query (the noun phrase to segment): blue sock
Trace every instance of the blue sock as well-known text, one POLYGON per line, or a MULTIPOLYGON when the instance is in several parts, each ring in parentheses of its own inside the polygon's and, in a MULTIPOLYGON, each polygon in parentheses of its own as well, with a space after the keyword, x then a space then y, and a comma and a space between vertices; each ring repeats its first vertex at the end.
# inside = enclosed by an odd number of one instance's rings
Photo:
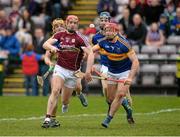
POLYGON ((104 123, 109 124, 111 121, 113 117, 109 115, 108 114, 104 122, 104 123))
POLYGON ((123 98, 122 105, 127 112, 129 108, 130 109, 132 108, 130 106, 127 98, 123 98))
POLYGON ((108 119, 111 121, 113 118, 112 116, 108 115, 107 118, 108 119))

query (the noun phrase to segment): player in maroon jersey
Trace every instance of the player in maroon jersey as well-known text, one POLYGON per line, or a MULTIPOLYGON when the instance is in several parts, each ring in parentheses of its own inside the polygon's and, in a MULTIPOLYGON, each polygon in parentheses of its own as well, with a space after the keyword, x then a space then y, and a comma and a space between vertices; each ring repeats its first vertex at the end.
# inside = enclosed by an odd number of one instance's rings
POLYGON ((46 128, 59 126, 61 124, 57 124, 55 120, 52 118, 52 114, 54 109, 57 105, 59 93, 64 86, 64 89, 62 93, 61 93, 64 99, 65 99, 63 103, 64 105, 65 103, 67 108, 68 107, 69 101, 72 94, 74 87, 75 89, 77 79, 74 75, 74 72, 78 71, 80 69, 80 65, 83 58, 83 54, 85 53, 88 55, 87 62, 87 67, 85 75, 85 79, 88 81, 92 81, 91 74, 91 68, 93 64, 94 60, 94 56, 90 45, 88 41, 78 32, 77 32, 79 20, 77 16, 71 15, 69 15, 66 19, 66 23, 67 31, 63 32, 59 32, 54 35, 53 38, 48 39, 44 44, 43 46, 45 49, 58 54, 57 65, 55 65, 55 67, 52 80, 52 89, 51 94, 48 101, 46 118, 45 119, 43 123, 42 127, 46 128), (60 48, 53 46, 53 42, 54 42, 57 41, 61 44, 60 48))
MULTIPOLYGON (((85 107, 89 106, 88 105, 88 104, 87 100, 85 96, 81 91, 82 91, 81 79, 80 77, 77 81, 75 90, 76 92, 77 97, 80 99, 81 104, 85 107)), ((64 21, 60 18, 57 18, 53 20, 52 24, 52 28, 53 34, 57 33, 58 32, 62 32, 66 31, 65 26, 65 25, 64 21)), ((56 60, 56 57, 51 57, 54 55, 47 50, 45 56, 44 60, 46 64, 50 66, 50 67, 54 67, 56 63, 55 64, 56 60)), ((65 99, 61 96, 62 108, 62 113, 67 112, 67 105, 63 103, 65 99)), ((52 115, 55 119, 56 115, 57 107, 56 107, 53 112, 52 115)), ((59 45, 58 41, 54 46, 59 46, 59 45)), ((58 120, 56 123, 58 124, 58 120)), ((61 89, 64 90, 64 89, 65 88, 61 89)))

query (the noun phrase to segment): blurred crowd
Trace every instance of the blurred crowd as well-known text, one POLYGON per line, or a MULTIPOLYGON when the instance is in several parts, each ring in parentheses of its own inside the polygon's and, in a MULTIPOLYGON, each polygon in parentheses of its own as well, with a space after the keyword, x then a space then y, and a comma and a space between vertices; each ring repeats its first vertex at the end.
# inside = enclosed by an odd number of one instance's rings
POLYGON ((97 6, 97 12, 99 13, 103 11, 109 11, 112 17, 112 21, 118 23, 120 28, 121 34, 122 34, 129 39, 132 45, 136 44, 139 45, 146 45, 159 47, 163 45, 166 41, 165 40, 171 35, 180 35, 180 1, 178 0, 99 0, 99 2, 97 6))
POLYGON ((33 38, 37 36, 35 33, 37 28, 41 27, 45 33, 46 34, 47 32, 51 32, 51 21, 55 18, 60 18, 58 17, 64 18, 67 13, 68 10, 72 7, 74 2, 69 0, 16 0, 0 0, 0 31, 1 37, 4 36, 16 36, 5 41, 12 41, 13 38, 15 42, 11 43, 15 43, 13 49, 17 49, 13 52, 7 44, 3 45, 2 44, 5 42, 0 41, 1 42, 1 48, 8 49, 10 53, 15 55, 23 51, 24 46, 28 44, 28 45, 33 43, 33 38))
MULTIPOLYGON (((97 7, 97 12, 98 14, 103 11, 109 11, 112 17, 112 22, 118 22, 121 34, 128 38, 132 44, 144 45, 142 44, 157 46, 157 47, 162 46, 165 42, 166 38, 171 35, 180 35, 180 0, 99 0, 97 7)), ((26 45, 33 44, 36 38, 40 37, 36 30, 42 27, 43 36, 49 36, 51 33, 51 23, 53 19, 58 18, 62 18, 64 19, 67 14, 67 11, 73 7, 75 3, 75 0, 0 0, 0 49, 6 49, 11 54, 15 56, 23 52, 23 50, 26 45), (1 37, 6 36, 6 39, 1 37), (9 45, 13 44, 13 46, 9 45)), ((81 27, 80 30, 83 33, 88 35, 96 33, 91 24, 90 28, 81 27)), ((94 25, 98 26, 98 17, 94 21, 94 25)), ((96 28, 98 32, 98 27, 96 28)))

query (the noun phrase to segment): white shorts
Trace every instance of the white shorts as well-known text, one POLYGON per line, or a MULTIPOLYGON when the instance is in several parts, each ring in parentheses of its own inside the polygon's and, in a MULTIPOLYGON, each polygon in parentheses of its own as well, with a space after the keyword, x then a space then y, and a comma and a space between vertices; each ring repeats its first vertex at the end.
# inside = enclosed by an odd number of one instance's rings
MULTIPOLYGON (((108 72, 108 77, 114 79, 120 80, 127 79, 129 75, 130 71, 131 70, 127 70, 127 71, 120 73, 115 74, 115 73, 108 72)), ((109 84, 117 84, 117 82, 111 81, 106 82, 109 84)))
POLYGON ((53 71, 53 76, 57 76, 61 77, 64 81, 64 86, 66 86, 68 88, 75 88, 76 87, 77 77, 74 76, 74 72, 76 71, 69 70, 62 67, 58 65, 55 65, 54 72, 53 71))
POLYGON ((100 72, 105 75, 107 76, 108 72, 108 67, 103 65, 101 65, 100 72))

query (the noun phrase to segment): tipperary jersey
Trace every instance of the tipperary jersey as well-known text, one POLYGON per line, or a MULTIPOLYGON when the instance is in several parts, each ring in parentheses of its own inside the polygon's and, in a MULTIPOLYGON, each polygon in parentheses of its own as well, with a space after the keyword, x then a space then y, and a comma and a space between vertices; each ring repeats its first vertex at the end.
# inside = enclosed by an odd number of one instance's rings
MULTIPOLYGON (((99 32, 95 34, 92 39, 92 44, 95 45, 97 44, 105 38, 105 36, 103 35, 99 32)), ((103 54, 100 52, 100 63, 103 65, 107 66, 107 56, 103 54)))
POLYGON ((123 72, 131 69, 132 63, 130 59, 129 59, 127 54, 130 54, 134 52, 130 46, 127 40, 123 37, 119 35, 118 34, 115 38, 115 42, 111 43, 113 42, 106 40, 102 40, 104 41, 99 42, 100 50, 102 53, 103 54, 107 55, 108 61, 108 70, 112 73, 121 73, 123 72))

